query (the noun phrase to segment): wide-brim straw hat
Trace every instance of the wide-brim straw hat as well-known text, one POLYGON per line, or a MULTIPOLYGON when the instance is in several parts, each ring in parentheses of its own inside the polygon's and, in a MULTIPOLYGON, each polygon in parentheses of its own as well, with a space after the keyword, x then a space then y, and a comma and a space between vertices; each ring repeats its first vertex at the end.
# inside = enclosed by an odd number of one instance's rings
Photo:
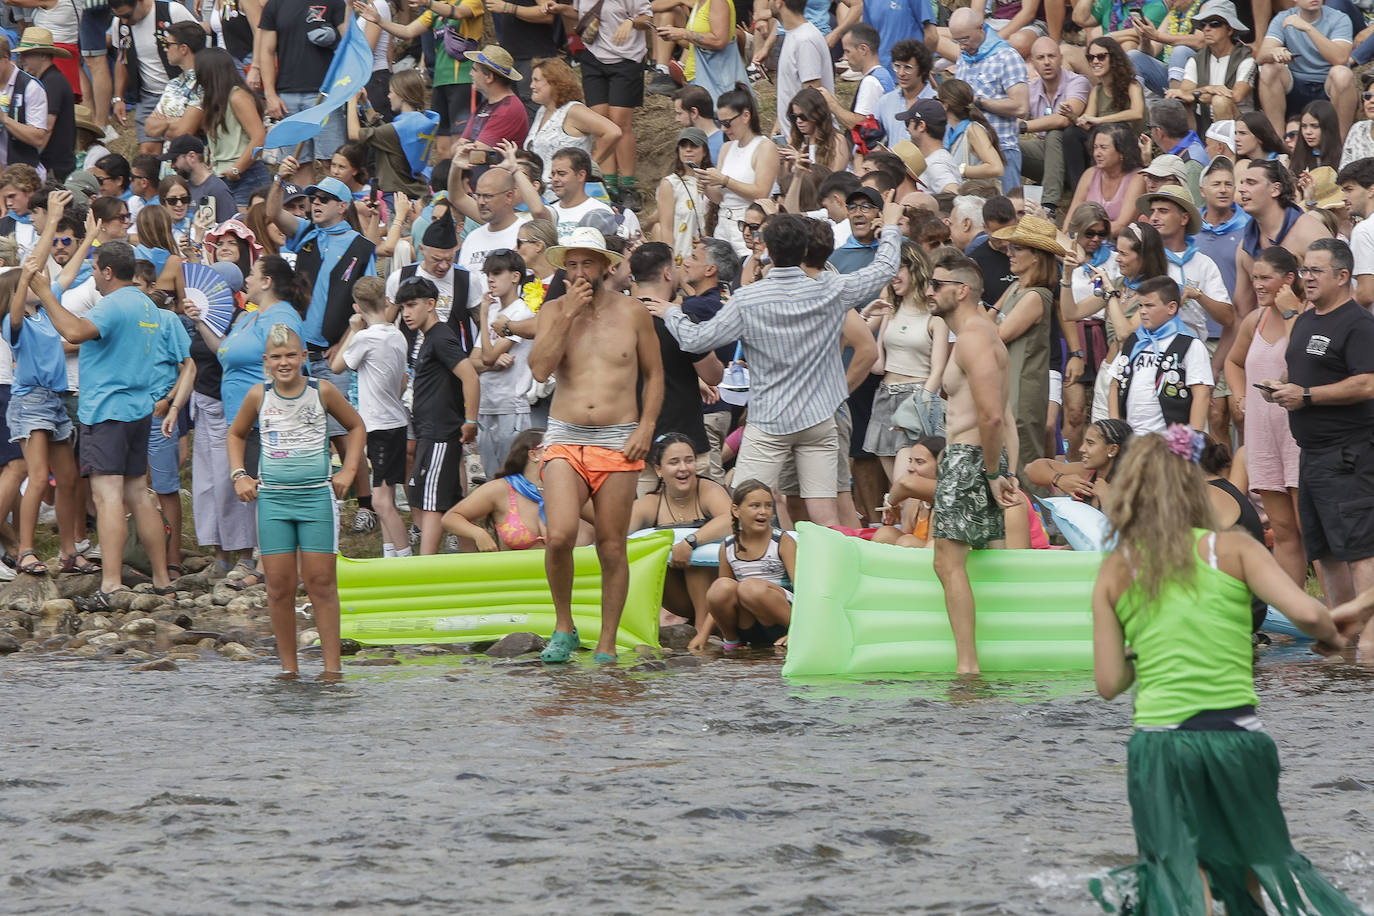
POLYGON ((992 238, 1006 241, 1010 243, 1043 251, 1062 257, 1069 252, 1058 241, 1057 227, 1049 220, 1033 216, 1023 216, 1019 222, 1013 226, 1007 227, 992 233, 992 238))
POLYGON ((86 130, 98 136, 103 136, 103 129, 94 123, 92 110, 88 107, 81 104, 74 105, 75 121, 75 126, 80 129, 86 130))
POLYGON ((913 180, 919 182, 922 174, 926 171, 926 159, 915 143, 907 138, 896 143, 891 146, 891 151, 901 159, 908 173, 913 180))
POLYGON ((1342 209, 1345 205, 1345 197, 1340 187, 1337 183, 1337 173, 1335 169, 1329 166, 1322 166, 1311 170, 1310 175, 1313 181, 1312 197, 1315 201, 1315 208, 1330 210, 1335 209, 1342 209))
POLYGON ((1180 185, 1173 184, 1163 186, 1157 190, 1140 196, 1135 202, 1139 214, 1148 216, 1151 202, 1155 200, 1166 200, 1179 206, 1188 214, 1188 224, 1185 232, 1190 235, 1195 234, 1201 229, 1202 218, 1200 212, 1189 191, 1180 185))
POLYGON ((29 52, 39 52, 52 54, 56 57, 68 58, 72 56, 68 50, 55 46, 53 42, 53 36, 50 30, 40 27, 26 27, 13 51, 18 54, 29 52))
POLYGON ((595 228, 580 226, 573 229, 565 244, 552 247, 547 250, 546 259, 557 268, 563 268, 567 253, 574 250, 582 250, 593 251, 607 258, 611 267, 617 266, 623 259, 622 255, 608 249, 603 234, 595 228))
POLYGON ((487 45, 479 51, 473 52, 465 52, 464 56, 472 62, 486 67, 513 81, 519 81, 523 79, 522 75, 514 69, 514 59, 508 51, 498 45, 487 45))

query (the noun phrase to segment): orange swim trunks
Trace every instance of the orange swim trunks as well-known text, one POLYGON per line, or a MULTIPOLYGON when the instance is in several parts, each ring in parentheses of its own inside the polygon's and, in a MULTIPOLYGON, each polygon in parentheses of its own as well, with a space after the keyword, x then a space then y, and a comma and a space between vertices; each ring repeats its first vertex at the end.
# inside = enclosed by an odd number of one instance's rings
POLYGON ((555 444, 546 444, 543 453, 543 465, 555 460, 565 460, 587 484, 592 494, 597 492, 611 474, 621 472, 638 472, 644 468, 643 460, 631 461, 619 450, 599 446, 555 444))

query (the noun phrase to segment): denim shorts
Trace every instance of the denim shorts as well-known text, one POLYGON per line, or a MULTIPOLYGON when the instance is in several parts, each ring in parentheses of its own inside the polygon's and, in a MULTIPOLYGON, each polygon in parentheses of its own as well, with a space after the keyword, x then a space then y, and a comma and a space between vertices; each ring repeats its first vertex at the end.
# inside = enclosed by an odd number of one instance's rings
POLYGON ((70 438, 73 430, 72 422, 64 405, 61 394, 46 388, 34 387, 24 394, 11 397, 6 415, 6 421, 10 431, 10 442, 19 442, 28 438, 34 430, 43 430, 49 432, 51 441, 62 441, 70 438))
POLYGON ((161 427, 161 418, 153 417, 149 430, 148 443, 148 469, 150 485, 154 492, 162 495, 178 493, 180 489, 179 466, 180 462, 179 437, 175 435, 171 438, 164 437, 161 427))
POLYGON ((113 21, 113 15, 108 5, 97 7, 88 6, 81 11, 79 26, 79 41, 82 57, 105 56, 108 52, 107 37, 113 21))
MULTIPOLYGON (((312 140, 305 142, 300 153, 296 158, 302 163, 307 163, 313 160, 327 162, 346 140, 344 117, 331 116, 319 134, 312 140)), ((296 92, 284 91, 278 93, 285 107, 287 115, 298 113, 316 105, 318 98, 318 92, 296 92)), ((294 152, 294 147, 290 148, 282 147, 294 152)))
POLYGON ((5 425, 0 436, 0 467, 23 457, 21 448, 11 441, 7 423, 8 407, 11 397, 11 384, 0 384, 0 421, 5 422, 5 425))

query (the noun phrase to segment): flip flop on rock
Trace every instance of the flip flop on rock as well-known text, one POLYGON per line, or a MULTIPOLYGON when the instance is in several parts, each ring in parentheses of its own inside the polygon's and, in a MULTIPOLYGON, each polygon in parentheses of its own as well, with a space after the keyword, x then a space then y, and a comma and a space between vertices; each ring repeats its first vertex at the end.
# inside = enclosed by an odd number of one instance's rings
POLYGON ((547 646, 541 653, 540 657, 542 662, 549 664, 559 664, 568 662, 572 654, 581 644, 575 627, 571 633, 555 631, 552 635, 547 646))

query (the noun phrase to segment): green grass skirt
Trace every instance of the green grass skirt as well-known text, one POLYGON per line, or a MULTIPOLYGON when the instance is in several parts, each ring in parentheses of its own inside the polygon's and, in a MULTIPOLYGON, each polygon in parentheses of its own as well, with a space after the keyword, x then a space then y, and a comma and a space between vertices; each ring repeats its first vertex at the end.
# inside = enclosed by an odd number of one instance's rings
POLYGON ((1265 732, 1168 730, 1135 732, 1128 745, 1128 790, 1140 861, 1091 882, 1091 889, 1106 912, 1144 916, 1202 916, 1204 896, 1199 866, 1205 869, 1214 900, 1225 904, 1231 916, 1263 916, 1265 910, 1251 895, 1248 879, 1253 875, 1281 916, 1362 916, 1362 911, 1318 872, 1307 858, 1293 849, 1277 795, 1280 768, 1275 744, 1265 732))

